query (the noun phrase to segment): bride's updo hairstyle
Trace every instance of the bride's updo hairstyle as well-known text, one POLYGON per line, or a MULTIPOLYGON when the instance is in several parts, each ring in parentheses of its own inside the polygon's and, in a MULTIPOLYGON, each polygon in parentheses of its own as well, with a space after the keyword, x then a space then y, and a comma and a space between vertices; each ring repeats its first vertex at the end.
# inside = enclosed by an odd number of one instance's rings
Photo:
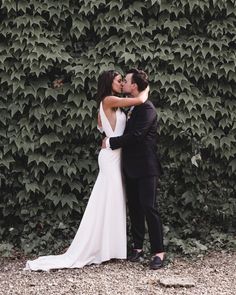
POLYGON ((102 100, 107 96, 112 95, 112 84, 114 79, 119 73, 113 70, 109 70, 101 73, 98 78, 97 89, 97 94, 98 106, 102 100))

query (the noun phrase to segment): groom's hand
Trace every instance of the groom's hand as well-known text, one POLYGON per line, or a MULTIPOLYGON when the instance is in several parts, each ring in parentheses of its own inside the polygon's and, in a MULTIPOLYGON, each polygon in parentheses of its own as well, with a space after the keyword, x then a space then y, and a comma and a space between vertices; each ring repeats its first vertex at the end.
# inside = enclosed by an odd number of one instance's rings
POLYGON ((102 147, 103 149, 106 148, 106 143, 107 137, 105 137, 102 142, 102 147))

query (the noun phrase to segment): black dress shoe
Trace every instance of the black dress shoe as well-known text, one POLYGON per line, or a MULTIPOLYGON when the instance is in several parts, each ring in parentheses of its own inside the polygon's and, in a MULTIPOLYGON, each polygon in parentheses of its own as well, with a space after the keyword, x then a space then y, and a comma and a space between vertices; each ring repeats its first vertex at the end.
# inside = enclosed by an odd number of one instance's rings
POLYGON ((162 261, 161 258, 159 256, 156 256, 152 257, 152 258, 149 265, 150 269, 155 270, 160 268, 163 267, 164 262, 164 258, 162 261))
POLYGON ((129 261, 132 262, 139 262, 143 260, 143 256, 144 252, 142 251, 138 251, 134 249, 131 254, 128 258, 129 261))

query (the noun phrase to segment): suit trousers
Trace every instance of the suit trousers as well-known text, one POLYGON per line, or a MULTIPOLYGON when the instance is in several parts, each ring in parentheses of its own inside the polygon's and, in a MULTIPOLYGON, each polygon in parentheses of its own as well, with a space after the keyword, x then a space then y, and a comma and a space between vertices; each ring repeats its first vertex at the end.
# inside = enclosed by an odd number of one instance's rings
POLYGON ((127 196, 129 213, 131 222, 131 231, 133 239, 134 245, 134 249, 142 249, 144 240, 145 232, 145 221, 146 219, 148 229, 151 247, 151 251, 153 254, 157 253, 164 252, 163 239, 163 232, 161 220, 158 212, 155 206, 156 200, 157 180, 157 176, 151 176, 139 178, 131 178, 125 175, 126 187, 126 192, 127 196))

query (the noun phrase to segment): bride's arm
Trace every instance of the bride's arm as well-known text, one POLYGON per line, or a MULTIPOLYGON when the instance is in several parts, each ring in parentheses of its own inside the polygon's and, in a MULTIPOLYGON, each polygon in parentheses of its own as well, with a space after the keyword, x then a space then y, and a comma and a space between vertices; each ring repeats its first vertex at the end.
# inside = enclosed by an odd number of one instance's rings
POLYGON ((149 85, 146 89, 139 93, 137 97, 131 97, 131 98, 112 96, 107 96, 103 101, 103 103, 104 107, 108 108, 121 107, 127 107, 132 106, 139 105, 143 103, 147 100, 149 91, 149 85))

